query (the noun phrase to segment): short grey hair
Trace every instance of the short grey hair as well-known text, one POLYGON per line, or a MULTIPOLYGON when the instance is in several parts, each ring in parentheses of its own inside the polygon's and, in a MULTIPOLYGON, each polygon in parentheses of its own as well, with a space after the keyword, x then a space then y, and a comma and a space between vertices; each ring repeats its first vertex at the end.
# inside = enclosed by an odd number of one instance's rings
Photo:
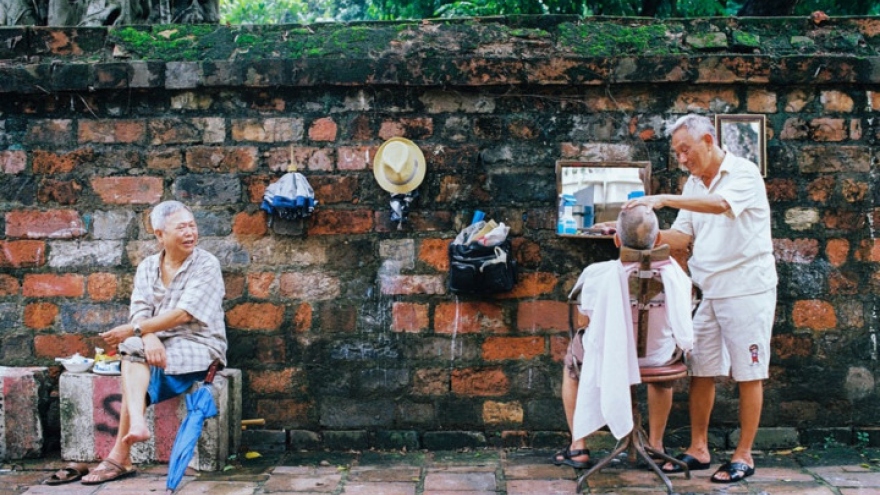
POLYGON ((694 114, 689 114, 677 119, 667 131, 667 135, 670 137, 680 129, 686 129, 692 137, 699 138, 708 133, 712 137, 713 143, 717 143, 716 131, 713 122, 706 116, 694 114))
POLYGON ((659 231, 659 226, 657 217, 653 209, 645 205, 637 205, 632 207, 621 209, 620 213, 617 220, 618 232, 622 245, 629 248, 639 250, 644 250, 653 248, 659 231))
POLYGON ((150 215, 150 219, 151 225, 154 231, 158 230, 162 230, 164 231, 166 219, 173 214, 179 212, 177 211, 185 210, 192 214, 192 210, 184 204, 175 200, 169 200, 158 204, 153 209, 150 215))

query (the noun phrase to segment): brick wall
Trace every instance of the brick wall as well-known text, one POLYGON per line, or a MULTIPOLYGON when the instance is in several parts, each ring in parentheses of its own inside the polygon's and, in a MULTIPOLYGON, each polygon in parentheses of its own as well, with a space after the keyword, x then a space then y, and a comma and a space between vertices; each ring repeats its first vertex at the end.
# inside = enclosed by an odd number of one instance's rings
MULTIPOLYGON (((566 294, 585 264, 617 256, 611 242, 556 238, 554 161, 561 158, 650 161, 656 191, 678 192, 685 175, 671 163, 665 127, 682 113, 757 113, 768 117, 768 188, 780 285, 763 427, 877 426, 876 352, 870 340, 880 327, 877 316, 880 250, 876 237, 880 123, 880 20, 850 18, 816 26, 805 19, 619 22, 542 17, 473 22, 405 23, 302 27, 214 27, 196 37, 177 29, 0 28, 0 190, 0 366, 54 365, 53 357, 92 352, 98 333, 125 320, 135 265, 155 249, 147 218, 152 203, 177 198, 195 209, 203 246, 219 257, 224 269, 230 364, 245 373, 244 417, 264 417, 271 427, 335 435, 346 430, 364 445, 399 437, 418 445, 443 446, 443 431, 453 443, 520 441, 566 430, 558 392, 567 334, 566 294), (492 297, 457 297, 446 292, 446 246, 477 209, 510 226, 521 275, 513 292, 492 297), (377 146, 392 136, 406 136, 421 145, 430 167, 406 229, 399 231, 388 221, 388 195, 372 180, 371 161, 377 146), (308 177, 320 202, 303 238, 275 235, 258 207, 264 188, 293 165, 308 177), (619 46, 601 51, 590 33, 626 27, 651 30, 648 45, 607 34, 619 46), (741 41, 743 31, 764 37, 757 47, 741 41), (165 50, 170 39, 198 52, 165 50), (135 44, 132 32, 150 37, 135 44)), ((713 426, 736 425, 734 388, 721 386, 713 426)), ((686 394, 679 389, 671 425, 686 425, 686 394)), ((670 224, 675 213, 663 211, 663 222, 670 224)))

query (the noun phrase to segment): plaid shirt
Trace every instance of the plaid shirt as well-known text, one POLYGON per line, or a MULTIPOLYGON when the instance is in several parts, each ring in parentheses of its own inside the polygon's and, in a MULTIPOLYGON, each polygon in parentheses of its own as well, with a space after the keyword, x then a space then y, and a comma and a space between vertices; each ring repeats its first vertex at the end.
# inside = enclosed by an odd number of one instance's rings
POLYGON ((194 318, 188 323, 155 334, 165 345, 167 359, 166 374, 174 375, 206 370, 214 359, 219 358, 225 366, 227 344, 222 304, 225 293, 225 289, 219 262, 216 257, 197 247, 193 253, 183 264, 168 287, 164 287, 161 279, 160 264, 165 251, 148 257, 139 264, 134 282, 130 308, 130 321, 134 322, 175 309, 182 309, 194 318))

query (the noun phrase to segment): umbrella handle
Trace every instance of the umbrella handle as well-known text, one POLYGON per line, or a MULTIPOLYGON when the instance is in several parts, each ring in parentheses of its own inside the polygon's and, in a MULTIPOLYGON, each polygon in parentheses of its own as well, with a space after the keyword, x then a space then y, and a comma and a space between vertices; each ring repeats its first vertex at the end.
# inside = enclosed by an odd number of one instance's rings
POLYGON ((204 380, 204 384, 212 384, 217 371, 219 371, 223 366, 219 359, 215 359, 208 368, 206 376, 204 380))

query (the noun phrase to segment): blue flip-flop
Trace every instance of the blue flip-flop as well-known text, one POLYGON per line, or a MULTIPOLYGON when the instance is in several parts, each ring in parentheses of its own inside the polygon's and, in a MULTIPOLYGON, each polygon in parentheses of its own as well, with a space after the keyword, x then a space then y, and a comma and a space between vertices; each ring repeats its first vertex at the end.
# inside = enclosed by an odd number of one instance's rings
POLYGON ((742 462, 729 462, 729 461, 722 464, 711 477, 710 481, 714 483, 720 483, 724 484, 737 482, 751 476, 755 473, 755 469, 742 462), (726 472, 730 478, 727 479, 720 479, 715 476, 721 472, 726 472))

